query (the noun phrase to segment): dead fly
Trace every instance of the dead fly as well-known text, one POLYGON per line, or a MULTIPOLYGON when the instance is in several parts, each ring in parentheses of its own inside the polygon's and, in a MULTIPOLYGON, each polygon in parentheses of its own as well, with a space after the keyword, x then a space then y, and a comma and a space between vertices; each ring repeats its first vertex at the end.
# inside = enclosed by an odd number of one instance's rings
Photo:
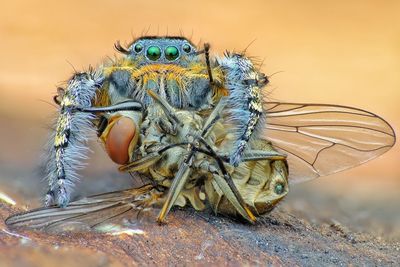
POLYGON ((394 131, 387 122, 372 113, 358 109, 334 105, 276 103, 264 101, 262 89, 268 81, 265 75, 259 72, 250 59, 243 54, 227 53, 222 57, 210 59, 208 44, 200 51, 186 39, 181 37, 143 37, 136 40, 126 49, 117 44, 116 49, 126 55, 122 58, 95 70, 75 74, 55 99, 60 106, 60 111, 48 154, 47 168, 49 185, 46 201, 48 207, 13 216, 6 220, 8 225, 36 228, 45 228, 67 223, 80 222, 90 227, 98 226, 120 216, 125 216, 128 210, 142 210, 154 205, 162 205, 157 221, 163 222, 172 206, 190 203, 196 210, 202 210, 207 203, 217 212, 230 215, 239 215, 251 222, 255 221, 257 216, 273 209, 288 192, 288 184, 312 179, 356 166, 374 158, 389 150, 395 143, 394 131), (87 151, 86 141, 96 128, 100 139, 104 142, 106 150, 113 161, 121 165, 120 171, 145 173, 153 183, 141 188, 100 195, 69 203, 69 198, 77 177, 76 170, 81 167, 87 151))

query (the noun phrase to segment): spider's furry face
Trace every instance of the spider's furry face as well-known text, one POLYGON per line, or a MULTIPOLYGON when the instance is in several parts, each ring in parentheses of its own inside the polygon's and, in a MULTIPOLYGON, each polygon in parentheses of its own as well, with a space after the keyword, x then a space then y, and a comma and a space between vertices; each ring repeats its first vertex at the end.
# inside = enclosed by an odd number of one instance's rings
POLYGON ((156 37, 149 36, 136 39, 129 47, 127 57, 135 61, 140 62, 141 65, 160 64, 173 64, 185 67, 189 64, 199 60, 198 57, 197 49, 188 39, 181 37, 156 37))

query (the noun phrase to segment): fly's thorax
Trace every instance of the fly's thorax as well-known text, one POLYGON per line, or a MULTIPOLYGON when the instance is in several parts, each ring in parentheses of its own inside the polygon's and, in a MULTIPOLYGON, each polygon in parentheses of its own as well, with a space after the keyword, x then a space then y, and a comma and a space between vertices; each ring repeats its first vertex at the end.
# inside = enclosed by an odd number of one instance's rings
POLYGON ((170 187, 172 180, 177 172, 179 167, 179 163, 184 156, 186 152, 184 148, 180 147, 175 147, 163 153, 160 159, 153 165, 149 168, 150 174, 153 180, 159 185, 166 187, 170 187))
MULTIPOLYGON (((194 112, 180 110, 175 112, 178 119, 182 124, 182 127, 176 127, 176 123, 166 116, 163 110, 155 105, 153 107, 148 109, 148 113, 141 126, 141 136, 140 145, 136 152, 136 157, 140 158, 157 151, 164 147, 171 145, 190 141, 192 137, 196 135, 202 127, 203 119, 194 112)), ((164 179, 171 180, 178 170, 179 164, 183 161, 184 157, 187 153, 187 146, 176 146, 163 152, 161 157, 151 168, 151 176, 156 182, 163 186, 169 187, 170 183, 164 179)))
MULTIPOLYGON (((272 210, 288 193, 288 172, 285 160, 260 160, 256 161, 243 162, 237 167, 231 169, 231 176, 239 192, 248 206, 257 214, 263 214, 272 210)), ((226 198, 213 180, 209 179, 205 185, 206 194, 210 204, 216 212, 236 216, 238 214, 234 207, 226 198)), ((267 151, 274 151, 274 148, 265 140, 256 140, 251 143, 251 148, 267 151)))
POLYGON ((180 130, 179 129, 177 133, 177 137, 181 142, 190 141, 188 140, 187 140, 189 136, 193 136, 200 133, 202 127, 204 122, 204 119, 198 115, 197 114, 196 112, 184 110, 180 110, 176 112, 176 114, 178 119, 183 125, 180 130))
MULTIPOLYGON (((171 123, 169 118, 165 116, 164 112, 156 107, 151 108, 142 126, 143 134, 140 148, 143 154, 148 154, 153 152, 162 147, 174 144, 191 141, 195 135, 199 132, 203 124, 203 118, 198 115, 194 112, 190 111, 179 110, 175 113, 178 119, 182 123, 182 127, 178 127, 174 133, 165 132, 160 125, 161 120, 164 124, 171 123)), ((180 165, 188 154, 187 145, 183 146, 177 146, 163 152, 161 158, 145 171, 156 184, 168 188, 171 186, 173 179, 178 171, 180 165)), ((188 203, 197 210, 205 209, 204 200, 201 196, 200 188, 197 182, 198 176, 194 172, 189 179, 175 203, 175 205, 184 206, 188 203)), ((205 160, 205 156, 201 154, 197 154, 194 161, 200 161, 205 160)))

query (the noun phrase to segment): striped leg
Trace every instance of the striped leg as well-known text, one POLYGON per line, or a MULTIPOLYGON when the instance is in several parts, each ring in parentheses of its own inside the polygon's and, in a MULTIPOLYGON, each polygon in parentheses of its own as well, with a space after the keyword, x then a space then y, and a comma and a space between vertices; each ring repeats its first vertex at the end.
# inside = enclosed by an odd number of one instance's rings
POLYGON ((234 150, 230 156, 230 162, 233 166, 237 166, 241 162, 241 158, 253 133, 256 129, 263 114, 262 102, 263 100, 261 90, 268 82, 266 76, 258 71, 253 64, 250 59, 240 54, 234 54, 226 53, 224 57, 218 60, 218 63, 225 73, 225 85, 229 91, 228 104, 227 106, 232 123, 236 128, 234 132, 236 136, 234 150))
POLYGON ((95 136, 95 128, 93 124, 94 114, 89 112, 81 112, 82 109, 91 107, 97 91, 102 85, 104 78, 100 71, 90 70, 88 72, 80 73, 76 73, 68 82, 65 92, 59 99, 60 108, 54 131, 51 136, 50 142, 46 156, 47 163, 46 168, 48 184, 48 191, 45 198, 45 205, 48 206, 54 204, 64 207, 69 203, 71 193, 74 185, 78 178, 76 171, 84 166, 83 162, 87 157, 88 148, 86 142, 91 135, 95 136))

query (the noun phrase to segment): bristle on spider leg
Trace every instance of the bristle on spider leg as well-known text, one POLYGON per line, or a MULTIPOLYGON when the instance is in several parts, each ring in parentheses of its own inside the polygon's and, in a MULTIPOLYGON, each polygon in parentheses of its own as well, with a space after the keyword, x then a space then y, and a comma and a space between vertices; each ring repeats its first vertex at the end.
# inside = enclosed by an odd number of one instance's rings
POLYGON ((265 83, 260 80, 261 75, 255 68, 251 60, 243 55, 234 53, 226 52, 224 57, 217 61, 225 73, 226 79, 226 86, 229 92, 227 107, 230 123, 234 126, 235 142, 234 149, 230 157, 230 162, 233 166, 237 166, 241 162, 241 158, 247 146, 250 139, 256 131, 262 117, 263 111, 262 103, 263 99, 261 90, 265 83))
POLYGON ((46 156, 46 175, 49 185, 49 189, 45 197, 45 205, 48 206, 54 204, 64 207, 68 204, 72 190, 78 178, 77 170, 83 168, 89 149, 86 142, 93 136, 95 136, 95 128, 92 122, 95 117, 92 113, 77 112, 75 107, 91 107, 97 91, 104 79, 101 72, 91 69, 86 73, 76 73, 69 81, 64 94, 60 102, 60 108, 58 117, 56 123, 56 130, 50 135, 50 142, 46 156))

